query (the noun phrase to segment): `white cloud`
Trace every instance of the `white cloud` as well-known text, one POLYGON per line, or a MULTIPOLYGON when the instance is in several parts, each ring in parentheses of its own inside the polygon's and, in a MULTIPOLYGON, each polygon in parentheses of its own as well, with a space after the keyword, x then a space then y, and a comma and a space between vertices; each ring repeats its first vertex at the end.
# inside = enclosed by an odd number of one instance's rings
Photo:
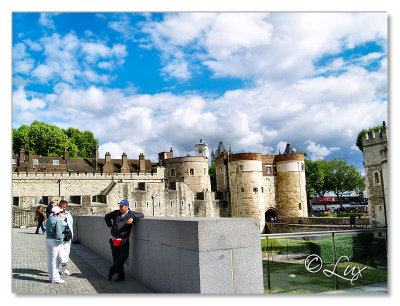
POLYGON ((13 94, 13 108, 20 112, 29 111, 35 111, 39 109, 44 109, 42 108, 46 107, 46 102, 39 98, 36 98, 31 96, 27 96, 27 94, 24 89, 25 88, 19 87, 13 94))
POLYGON ((55 29, 55 27, 53 19, 56 14, 42 13, 40 15, 39 22, 41 25, 47 28, 51 29, 55 29))
POLYGON ((37 44, 29 40, 25 40, 32 50, 42 52, 43 58, 35 63, 28 55, 25 44, 19 43, 15 45, 13 49, 14 59, 14 68, 15 72, 26 74, 32 71, 32 82, 36 81, 42 84, 55 83, 60 81, 72 84, 87 83, 108 84, 110 80, 108 72, 123 64, 127 53, 126 46, 121 44, 115 44, 110 47, 103 42, 99 41, 86 41, 77 37, 75 33, 71 32, 63 36, 56 34, 42 37, 37 44), (94 69, 101 68, 108 71, 99 72, 94 69), (40 48, 36 45, 40 43, 40 48))
MULTIPOLYGON (((161 57, 168 58, 184 59, 188 62, 196 60, 200 61, 218 77, 229 76, 243 78, 277 80, 284 82, 292 82, 316 73, 319 67, 314 67, 314 62, 324 55, 338 53, 347 48, 373 40, 379 42, 385 49, 387 16, 383 13, 280 13, 269 14, 257 13, 243 13, 195 14, 182 13, 166 15, 164 21, 146 23, 142 31, 150 34, 151 44, 162 52, 161 57)), ((332 68, 339 68, 342 63, 334 62, 332 68)))
POLYGON ((341 150, 338 147, 328 148, 325 146, 314 142, 309 140, 307 140, 306 142, 305 140, 306 149, 307 153, 310 153, 310 157, 312 161, 323 159, 329 155, 334 151, 341 150))
POLYGON ((181 80, 186 80, 190 78, 191 74, 188 70, 187 63, 182 61, 175 61, 168 63, 167 66, 166 66, 162 68, 162 72, 166 75, 172 77, 174 77, 181 80))

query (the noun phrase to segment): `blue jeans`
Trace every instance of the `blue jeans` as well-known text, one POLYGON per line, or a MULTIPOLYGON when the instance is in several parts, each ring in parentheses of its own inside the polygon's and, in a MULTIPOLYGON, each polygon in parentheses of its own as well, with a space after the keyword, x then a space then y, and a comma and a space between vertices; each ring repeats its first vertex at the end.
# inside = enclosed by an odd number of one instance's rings
POLYGON ((38 223, 37 228, 35 233, 38 234, 39 230, 39 227, 40 229, 41 227, 43 234, 46 230, 43 225, 43 220, 38 220, 38 223))

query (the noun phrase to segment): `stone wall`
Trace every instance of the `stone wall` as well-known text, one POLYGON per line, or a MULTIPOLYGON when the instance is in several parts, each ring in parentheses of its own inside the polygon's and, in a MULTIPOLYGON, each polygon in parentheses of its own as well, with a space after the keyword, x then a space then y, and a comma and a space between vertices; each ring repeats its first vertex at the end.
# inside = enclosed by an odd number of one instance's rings
POLYGON ((228 167, 231 204, 231 211, 232 217, 244 217, 257 218, 260 220, 260 224, 262 227, 265 221, 264 208, 264 182, 262 174, 262 161, 255 158, 254 159, 242 160, 241 159, 230 161, 228 167))
POLYGON ((208 173, 208 159, 201 156, 189 156, 187 157, 180 157, 168 159, 165 160, 166 170, 167 175, 170 182, 175 182, 184 181, 189 187, 193 192, 211 191, 211 187, 210 180, 208 173), (175 173, 174 177, 171 174, 171 169, 173 169, 175 173), (193 171, 193 176, 190 172, 191 168, 193 171))
POLYGON ((277 189, 278 191, 279 207, 279 216, 300 217, 308 217, 307 204, 307 198, 305 190, 305 176, 304 172, 300 171, 286 172, 280 172, 278 167, 278 173, 277 177, 278 181, 278 185, 277 189))
MULTIPOLYGON (((129 274, 154 292, 163 293, 237 294, 264 294, 261 246, 258 219, 228 218, 188 218, 146 217, 137 221, 133 228, 130 238, 130 255, 125 265, 125 272, 129 274)), ((75 236, 79 238, 80 243, 111 263, 112 261, 109 243, 110 232, 105 223, 103 218, 99 216, 74 216, 75 236)))

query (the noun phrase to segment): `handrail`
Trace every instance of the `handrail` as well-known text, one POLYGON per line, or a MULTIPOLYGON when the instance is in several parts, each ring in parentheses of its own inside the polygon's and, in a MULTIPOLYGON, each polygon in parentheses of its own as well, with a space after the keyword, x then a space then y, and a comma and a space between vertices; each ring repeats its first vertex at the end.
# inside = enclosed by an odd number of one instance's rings
POLYGON ((338 233, 339 234, 348 234, 358 232, 368 232, 383 231, 387 231, 387 228, 375 228, 373 229, 368 229, 348 230, 328 231, 305 232, 285 233, 265 234, 261 234, 261 239, 265 239, 265 237, 283 237, 302 236, 306 236, 319 235, 321 236, 334 234, 338 233))

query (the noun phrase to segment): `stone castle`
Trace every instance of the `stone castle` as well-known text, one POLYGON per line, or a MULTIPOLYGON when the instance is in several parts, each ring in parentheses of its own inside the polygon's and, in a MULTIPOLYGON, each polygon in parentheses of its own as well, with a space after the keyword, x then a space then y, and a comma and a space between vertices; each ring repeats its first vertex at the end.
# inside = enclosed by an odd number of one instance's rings
POLYGON ((308 211, 306 189, 304 155, 295 153, 289 142, 283 154, 273 155, 263 155, 259 153, 244 153, 232 154, 231 148, 227 153, 221 139, 218 148, 212 155, 216 164, 217 190, 217 198, 224 200, 228 205, 231 217, 254 217, 259 219, 262 226, 268 218, 281 216, 288 217, 308 217, 308 211))
POLYGON ((217 193, 212 192, 208 170, 209 153, 208 144, 200 140, 194 147, 194 156, 174 157, 172 147, 169 151, 159 153, 158 163, 151 162, 141 153, 137 159, 128 159, 126 152, 118 159, 112 159, 110 153, 106 153, 104 158, 98 158, 98 148, 93 146, 92 158, 68 158, 66 148, 63 157, 38 156, 21 148, 19 154, 13 154, 12 159, 13 178, 12 183, 13 206, 31 210, 39 204, 46 205, 51 201, 57 202, 63 198, 69 201, 69 209, 75 214, 102 214, 118 208, 118 204, 121 199, 127 199, 131 204, 131 209, 138 210, 149 216, 208 217, 254 217, 260 219, 260 229, 263 230, 266 218, 280 216, 296 216, 307 217, 307 206, 305 182, 304 155, 294 153, 289 142, 284 153, 276 155, 262 155, 258 153, 246 153, 232 154, 231 150, 226 151, 221 140, 217 151, 211 154, 216 163, 217 177, 217 193))
POLYGON ((383 128, 378 131, 374 131, 366 133, 362 136, 362 145, 364 158, 364 162, 367 192, 368 196, 368 204, 370 215, 370 222, 373 227, 386 227, 387 225, 388 184, 388 145, 387 128, 385 122, 383 122, 383 128))

